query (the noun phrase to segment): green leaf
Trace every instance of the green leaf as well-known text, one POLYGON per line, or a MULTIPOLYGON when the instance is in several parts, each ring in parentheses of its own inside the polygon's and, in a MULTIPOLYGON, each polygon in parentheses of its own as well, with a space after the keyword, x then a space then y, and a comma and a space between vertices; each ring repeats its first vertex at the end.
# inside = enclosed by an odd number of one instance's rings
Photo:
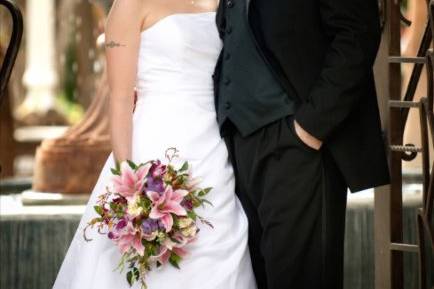
POLYGON ((119 175, 117 176, 121 175, 120 165, 119 161, 116 161, 115 166, 115 168, 111 168, 111 170, 112 174, 117 175, 119 175))
POLYGON ((173 225, 176 227, 180 226, 179 225, 179 219, 177 215, 173 214, 172 215, 173 221, 173 225))
POLYGON ((212 189, 213 188, 206 188, 204 189, 200 191, 199 190, 198 196, 202 197, 207 195, 212 189))
POLYGON ((138 169, 137 168, 137 165, 133 162, 131 160, 127 160, 128 165, 134 170, 138 169))
POLYGON ((201 199, 200 199, 196 197, 192 199, 192 203, 194 208, 196 208, 202 205, 201 199))
POLYGON ((172 253, 169 259, 170 264, 178 269, 180 269, 179 264, 180 260, 181 262, 181 257, 176 254, 172 252, 172 253))
POLYGON ((134 282, 133 278, 134 278, 132 270, 131 272, 130 270, 127 274, 127 281, 130 286, 132 286, 133 282, 134 282))
POLYGON ((204 190, 206 194, 207 194, 214 188, 210 187, 209 188, 205 188, 204 190))
POLYGON ((157 254, 156 246, 151 243, 146 243, 148 242, 144 239, 143 238, 142 243, 146 248, 145 252, 147 252, 149 256, 156 256, 157 254))
POLYGON ((188 170, 189 166, 188 162, 184 162, 184 164, 183 165, 179 171, 182 172, 188 170))
POLYGON ((187 213, 188 217, 194 220, 195 222, 197 218, 197 214, 193 211, 188 211, 187 213))
POLYGON ((187 178, 181 175, 180 174, 177 178, 177 182, 180 184, 184 184, 186 182, 187 178))
POLYGON ((140 198, 138 204, 141 207, 146 211, 149 211, 151 209, 152 203, 148 198, 140 198))
POLYGON ((111 204, 110 202, 110 208, 111 210, 116 212, 118 208, 117 204, 112 202, 111 204))
POLYGON ((140 274, 139 270, 135 267, 133 269, 133 273, 135 280, 138 280, 140 276, 140 274))
POLYGON ((104 211, 102 207, 98 206, 94 206, 94 209, 98 215, 99 214, 101 216, 105 215, 104 214, 104 211))

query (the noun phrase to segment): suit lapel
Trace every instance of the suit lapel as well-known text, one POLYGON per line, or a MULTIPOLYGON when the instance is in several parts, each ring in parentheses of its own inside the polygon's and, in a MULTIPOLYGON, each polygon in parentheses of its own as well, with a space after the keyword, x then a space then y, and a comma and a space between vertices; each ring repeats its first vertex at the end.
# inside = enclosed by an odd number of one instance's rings
POLYGON ((243 0, 241 1, 246 1, 246 10, 247 16, 249 14, 250 8, 249 10, 250 6, 250 5, 253 0, 243 0))

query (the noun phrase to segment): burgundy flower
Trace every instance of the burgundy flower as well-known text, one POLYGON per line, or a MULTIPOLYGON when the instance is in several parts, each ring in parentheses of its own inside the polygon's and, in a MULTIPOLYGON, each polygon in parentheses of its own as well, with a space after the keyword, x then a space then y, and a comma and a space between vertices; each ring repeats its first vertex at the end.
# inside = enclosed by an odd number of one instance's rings
POLYGON ((184 200, 181 202, 181 206, 185 208, 185 209, 189 211, 193 210, 193 204, 191 200, 184 200))
POLYGON ((120 230, 124 228, 128 223, 129 222, 125 219, 121 219, 123 220, 120 220, 116 226, 116 230, 120 230))
POLYGON ((151 176, 154 178, 160 178, 165 174, 167 170, 167 166, 166 165, 162 165, 160 160, 156 160, 158 161, 153 162, 151 167, 149 171, 151 176))
POLYGON ((119 197, 118 197, 112 200, 114 201, 111 202, 118 204, 122 204, 126 205, 127 203, 127 202, 126 198, 125 198, 121 196, 119 197))

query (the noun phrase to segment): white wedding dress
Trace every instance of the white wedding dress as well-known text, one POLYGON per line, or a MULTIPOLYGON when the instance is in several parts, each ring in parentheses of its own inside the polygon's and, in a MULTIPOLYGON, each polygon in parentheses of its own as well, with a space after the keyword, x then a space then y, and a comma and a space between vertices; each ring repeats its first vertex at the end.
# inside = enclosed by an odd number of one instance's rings
MULTIPOLYGON (((181 163, 185 160, 190 162, 194 176, 202 178, 201 186, 214 188, 208 197, 214 206, 199 210, 200 214, 211 222, 215 229, 200 224, 199 240, 189 246, 190 254, 180 263, 181 269, 176 269, 169 265, 150 272, 147 278, 148 289, 256 289, 247 243, 248 227, 247 219, 234 191, 234 174, 228 159, 227 149, 219 134, 214 105, 212 74, 222 45, 215 24, 215 12, 194 14, 174 14, 163 19, 141 34, 141 46, 139 55, 137 85, 138 99, 133 118, 133 162, 143 162, 158 158, 164 161, 165 150, 170 147, 177 147, 180 157, 176 163, 181 163)), ((95 216, 93 209, 97 196, 104 192, 104 188, 111 178, 110 168, 114 167, 113 155, 110 155, 94 189, 79 227, 66 256, 53 288, 58 289, 129 289, 125 274, 114 271, 120 259, 118 248, 105 236, 89 231, 92 242, 84 242, 82 231, 88 221, 95 216)), ((140 288, 137 282, 133 288, 140 288)))

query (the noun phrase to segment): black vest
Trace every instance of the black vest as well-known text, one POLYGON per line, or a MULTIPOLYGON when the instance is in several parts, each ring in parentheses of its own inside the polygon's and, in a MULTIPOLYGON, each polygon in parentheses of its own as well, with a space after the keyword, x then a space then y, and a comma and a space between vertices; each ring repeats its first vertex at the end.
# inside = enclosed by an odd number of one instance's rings
POLYGON ((223 128, 227 120, 231 121, 243 136, 249 135, 267 124, 286 116, 295 113, 295 99, 289 96, 279 81, 270 64, 264 56, 257 42, 249 25, 246 0, 235 1, 231 0, 221 0, 226 2, 225 21, 225 25, 223 34, 224 48, 218 66, 218 76, 216 94, 216 104, 217 116, 220 127, 223 128))

